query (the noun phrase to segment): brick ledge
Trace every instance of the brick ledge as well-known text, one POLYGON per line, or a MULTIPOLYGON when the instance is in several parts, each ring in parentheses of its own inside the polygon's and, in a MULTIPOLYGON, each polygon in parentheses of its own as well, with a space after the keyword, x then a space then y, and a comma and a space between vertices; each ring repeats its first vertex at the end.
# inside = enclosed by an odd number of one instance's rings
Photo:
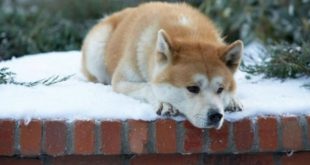
POLYGON ((80 155, 93 155, 154 154, 196 154, 205 153, 212 154, 265 153, 284 153, 292 151, 310 151, 310 116, 267 116, 265 117, 260 117, 256 120, 245 119, 234 122, 225 122, 223 126, 220 130, 210 129, 199 129, 194 127, 187 121, 178 122, 173 120, 158 120, 150 122, 132 120, 124 121, 86 121, 80 120, 70 123, 63 121, 41 120, 31 120, 27 126, 23 121, 17 121, 0 119, 0 156, 12 156, 35 157, 43 155, 57 156, 80 155))
POLYGON ((195 154, 188 155, 174 154, 158 154, 136 155, 89 155, 85 156, 79 155, 73 155, 59 156, 55 157, 43 155, 39 157, 0 157, 0 161, 1 165, 78 165, 100 165, 104 164, 111 165, 120 165, 124 164, 143 165, 204 165, 202 164, 211 165, 221 165, 225 164, 238 165, 272 165, 276 164, 283 165, 308 165, 310 162, 310 152, 297 152, 291 156, 284 153, 266 153, 244 154, 195 154))

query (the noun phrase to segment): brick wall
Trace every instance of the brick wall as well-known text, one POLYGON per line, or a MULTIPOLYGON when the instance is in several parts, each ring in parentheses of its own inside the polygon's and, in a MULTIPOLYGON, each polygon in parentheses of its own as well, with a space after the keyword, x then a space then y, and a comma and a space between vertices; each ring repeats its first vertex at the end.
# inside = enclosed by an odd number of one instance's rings
POLYGON ((133 164, 143 164, 143 162, 153 163, 159 161, 178 164, 203 164, 208 161, 211 164, 219 164, 219 162, 250 162, 245 164, 267 164, 263 162, 282 164, 288 164, 300 161, 303 163, 310 164, 310 141, 310 116, 291 116, 287 117, 273 116, 260 117, 255 120, 245 119, 234 122, 225 122, 223 126, 220 130, 210 129, 199 129, 194 127, 187 121, 177 122, 173 120, 160 120, 149 122, 132 120, 124 121, 77 121, 70 123, 63 121, 41 120, 33 120, 26 124, 22 121, 0 120, 0 164, 11 163, 20 164, 63 164, 60 162, 67 162, 75 164, 75 161, 94 164, 102 162, 112 162, 116 164, 122 164, 129 161, 133 164))

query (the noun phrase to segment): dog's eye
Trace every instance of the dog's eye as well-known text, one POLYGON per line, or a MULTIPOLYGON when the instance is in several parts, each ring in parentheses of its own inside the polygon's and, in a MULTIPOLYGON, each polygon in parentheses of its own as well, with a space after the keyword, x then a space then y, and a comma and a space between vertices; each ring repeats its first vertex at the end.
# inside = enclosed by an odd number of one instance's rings
POLYGON ((197 86, 189 86, 187 87, 186 87, 189 92, 197 94, 200 92, 200 88, 197 86))
POLYGON ((223 87, 220 87, 218 88, 216 93, 219 94, 221 94, 224 89, 223 87))

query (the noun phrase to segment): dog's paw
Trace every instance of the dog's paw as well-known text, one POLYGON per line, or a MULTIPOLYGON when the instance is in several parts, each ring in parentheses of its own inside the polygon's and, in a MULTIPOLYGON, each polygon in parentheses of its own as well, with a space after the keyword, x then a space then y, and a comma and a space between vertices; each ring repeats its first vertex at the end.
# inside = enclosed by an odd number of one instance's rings
POLYGON ((175 116, 179 115, 179 111, 171 105, 172 104, 161 102, 163 103, 160 103, 158 108, 156 112, 157 114, 162 116, 166 116, 170 117, 171 116, 175 116))
POLYGON ((225 108, 225 112, 236 112, 241 111, 243 110, 243 106, 238 100, 234 99, 232 99, 229 105, 225 108))

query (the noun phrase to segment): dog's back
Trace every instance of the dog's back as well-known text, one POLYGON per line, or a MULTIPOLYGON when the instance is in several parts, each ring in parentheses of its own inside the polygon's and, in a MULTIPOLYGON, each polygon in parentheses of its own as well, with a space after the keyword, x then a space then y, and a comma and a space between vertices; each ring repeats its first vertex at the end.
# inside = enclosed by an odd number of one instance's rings
POLYGON ((159 3, 158 2, 141 5, 135 8, 129 8, 114 14, 102 20, 89 32, 82 49, 83 53, 83 73, 92 81, 98 81, 106 84, 110 84, 115 70, 120 67, 128 71, 128 76, 135 79, 143 81, 148 81, 152 68, 149 57, 154 52, 157 33, 159 29, 163 29, 175 40, 194 42, 201 40, 219 45, 223 44, 221 39, 217 30, 209 19, 191 7, 185 4, 179 4, 159 3), (126 64, 118 65, 122 60, 126 60, 126 64))

